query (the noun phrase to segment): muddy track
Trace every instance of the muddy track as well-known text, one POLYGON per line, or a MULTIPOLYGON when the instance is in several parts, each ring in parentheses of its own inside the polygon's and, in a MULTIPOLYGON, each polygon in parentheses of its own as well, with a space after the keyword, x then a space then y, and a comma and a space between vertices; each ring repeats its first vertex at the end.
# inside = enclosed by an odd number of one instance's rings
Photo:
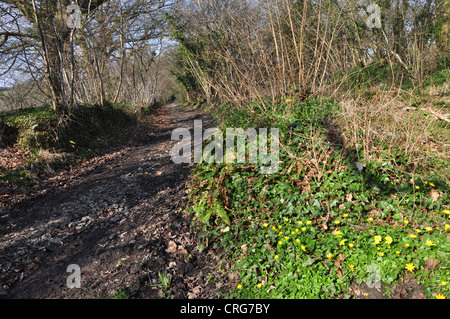
POLYGON ((194 119, 203 119, 203 128, 211 127, 212 121, 199 110, 186 110, 173 104, 158 109, 152 120, 154 127, 145 135, 140 134, 138 146, 125 145, 120 149, 99 157, 54 178, 50 178, 42 183, 45 190, 0 210, 0 298, 106 298, 113 295, 116 290, 125 290, 130 298, 217 298, 226 285, 222 280, 210 280, 220 277, 217 271, 217 257, 210 251, 198 252, 195 233, 191 227, 191 218, 183 213, 186 193, 185 184, 193 166, 188 164, 176 165, 171 160, 170 151, 175 142, 171 141, 172 129, 179 127, 193 128, 194 119), (81 288, 68 289, 67 284, 67 266, 77 264, 81 270, 81 288), (172 278, 168 289, 162 287, 160 277, 163 273, 172 278))

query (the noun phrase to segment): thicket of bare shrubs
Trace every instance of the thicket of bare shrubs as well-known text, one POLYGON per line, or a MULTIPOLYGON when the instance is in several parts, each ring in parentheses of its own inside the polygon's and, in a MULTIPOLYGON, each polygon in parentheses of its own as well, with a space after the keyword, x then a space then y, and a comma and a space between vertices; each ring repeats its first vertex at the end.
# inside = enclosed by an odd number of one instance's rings
POLYGON ((24 109, 36 107, 43 105, 47 99, 38 88, 37 82, 32 81, 25 81, 17 84, 7 90, 0 92, 0 112, 5 111, 11 111, 17 109, 24 109))
POLYGON ((354 0, 340 1, 311 0, 305 1, 279 0, 238 1, 222 0, 217 1, 206 0, 202 1, 186 1, 178 8, 176 28, 186 42, 187 53, 185 67, 198 82, 203 94, 209 99, 217 97, 241 104, 254 99, 271 96, 287 97, 298 91, 336 93, 343 81, 356 72, 364 73, 366 68, 378 65, 388 70, 385 75, 386 85, 398 85, 407 80, 414 85, 420 85, 430 72, 436 59, 446 54, 449 46, 444 44, 449 34, 436 32, 436 25, 442 26, 442 20, 448 10, 442 1, 428 1, 426 7, 413 1, 387 1, 381 8, 382 28, 370 28, 365 24, 370 14, 365 10, 371 2, 354 0))

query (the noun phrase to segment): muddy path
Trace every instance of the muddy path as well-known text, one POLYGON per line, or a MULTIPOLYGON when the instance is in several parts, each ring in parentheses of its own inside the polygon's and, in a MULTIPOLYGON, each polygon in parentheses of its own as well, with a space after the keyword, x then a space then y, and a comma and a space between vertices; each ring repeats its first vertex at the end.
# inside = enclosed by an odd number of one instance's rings
POLYGON ((118 290, 125 291, 130 298, 217 298, 226 287, 226 280, 219 276, 217 263, 218 259, 212 251, 199 252, 195 233, 191 227, 191 217, 183 213, 186 191, 185 184, 193 166, 189 164, 176 165, 171 161, 170 152, 175 142, 171 141, 171 134, 174 128, 183 127, 193 129, 194 119, 203 119, 203 128, 212 127, 212 121, 199 110, 188 110, 173 104, 160 108, 152 118, 153 128, 144 134, 140 133, 135 139, 114 152, 105 154, 44 181, 35 195, 6 206, 0 210, 0 298, 109 298, 118 290), (72 289, 67 288, 67 267, 72 264, 79 265, 81 272, 81 287, 72 289), (161 277, 170 279, 170 285, 163 287, 161 277))

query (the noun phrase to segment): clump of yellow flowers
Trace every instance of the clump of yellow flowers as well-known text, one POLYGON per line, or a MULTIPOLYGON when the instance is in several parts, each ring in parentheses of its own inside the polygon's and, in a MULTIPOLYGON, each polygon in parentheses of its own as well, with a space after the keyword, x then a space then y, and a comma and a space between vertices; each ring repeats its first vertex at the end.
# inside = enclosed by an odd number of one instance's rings
POLYGON ((386 243, 390 245, 393 241, 392 237, 391 236, 387 236, 385 237, 386 243))
POLYGON ((380 244, 380 243, 382 239, 382 237, 378 235, 374 237, 375 244, 378 244, 376 245, 380 244))

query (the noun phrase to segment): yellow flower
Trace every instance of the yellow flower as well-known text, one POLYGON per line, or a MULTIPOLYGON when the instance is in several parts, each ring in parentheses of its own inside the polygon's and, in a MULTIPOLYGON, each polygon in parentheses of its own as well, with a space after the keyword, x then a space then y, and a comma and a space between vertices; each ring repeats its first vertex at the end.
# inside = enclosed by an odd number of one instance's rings
POLYGON ((408 244, 403 245, 407 248, 411 245, 408 244))
POLYGON ((289 222, 289 219, 287 218, 285 218, 285 222, 289 222))
POLYGON ((278 229, 274 226, 272 226, 272 230, 276 231, 278 229))
POLYGON ((370 216, 367 220, 370 222, 374 221, 373 220, 372 216, 371 218, 370 216))
POLYGON ((338 220, 334 221, 334 224, 338 225, 340 222, 341 221, 338 220))
POLYGON ((351 264, 348 265, 348 267, 352 270, 350 271, 354 271, 354 268, 355 266, 351 264))
POLYGON ((445 224, 445 231, 448 231, 446 232, 450 231, 450 225, 449 224, 445 224))
POLYGON ((293 231, 292 230, 291 235, 295 235, 295 232, 293 231))
POLYGON ((287 99, 286 102, 287 103, 291 103, 293 101, 291 99, 287 99))
POLYGON ((419 186, 415 186, 415 187, 418 191, 420 188, 419 186))
POLYGON ((297 227, 295 231, 297 234, 299 231, 299 229, 297 227))
POLYGON ((406 263, 405 269, 411 272, 415 269, 415 267, 413 263, 408 263, 407 265, 406 263))
POLYGON ((340 246, 344 245, 346 240, 344 239, 342 240, 341 240, 339 244, 340 246))
POLYGON ((432 183, 429 183, 430 186, 434 187, 436 186, 432 183))
POLYGON ((333 254, 330 253, 325 256, 330 259, 333 258, 333 254))
POLYGON ((346 212, 344 215, 343 213, 343 217, 346 218, 349 216, 346 212))
POLYGON ((240 283, 237 287, 237 289, 241 289, 242 287, 242 285, 240 283))
POLYGON ((302 221, 298 221, 299 226, 300 225, 303 225, 303 222, 302 221))
POLYGON ((262 286, 262 284, 260 282, 258 285, 257 283, 257 288, 261 288, 262 286))
POLYGON ((426 182, 425 180, 424 184, 428 184, 427 180, 426 182))
POLYGON ((274 258, 276 260, 280 257, 277 255, 275 255, 274 258))
POLYGON ((404 224, 406 225, 410 222, 408 220, 404 220, 404 224))
POLYGON ((433 228, 429 226, 428 226, 424 229, 426 229, 426 231, 430 232, 431 230, 432 232, 433 228))
POLYGON ((447 284, 447 282, 443 281, 441 281, 441 285, 444 286, 448 285, 447 284))
POLYGON ((440 294, 439 293, 436 297, 436 299, 446 299, 446 297, 444 295, 440 294))
POLYGON ((284 237, 286 241, 290 239, 288 238, 290 237, 286 236, 284 237))
POLYGON ((335 235, 339 236, 340 234, 341 236, 342 232, 338 230, 336 232, 335 230, 335 235))
POLYGON ((306 252, 306 248, 303 244, 301 247, 302 250, 306 252))
POLYGON ((303 232, 306 231, 306 227, 302 227, 301 229, 303 232))
POLYGON ((353 243, 349 243, 348 245, 351 249, 352 247, 353 249, 354 245, 353 243))
POLYGON ((393 241, 392 237, 390 236, 386 236, 385 239, 387 244, 391 244, 393 241))
POLYGON ((283 227, 280 225, 277 227, 280 229, 283 227))
POLYGON ((413 239, 417 238, 417 236, 412 234, 408 236, 413 239))
POLYGON ((284 242, 280 241, 279 240, 278 245, 282 245, 283 243, 284 242))
POLYGON ((278 236, 281 236, 283 233, 284 232, 279 232, 278 236))
POLYGON ((399 254, 400 254, 400 251, 397 251, 394 253, 399 254))
POLYGON ((419 229, 414 230, 418 233, 419 233, 423 232, 419 229))
POLYGON ((377 237, 376 235, 374 239, 376 244, 379 244, 381 242, 382 238, 382 237, 378 235, 377 237))
POLYGON ((298 243, 301 241, 298 239, 295 240, 297 244, 298 243))
POLYGON ((445 214, 450 215, 450 210, 443 210, 442 212, 445 214))
POLYGON ((426 244, 428 247, 435 246, 435 245, 432 240, 428 240, 427 239, 426 244))
POLYGON ((379 256, 382 257, 384 256, 384 253, 383 252, 379 252, 379 256))
POLYGON ((306 224, 309 225, 313 223, 311 221, 307 221, 306 224))
POLYGON ((269 224, 265 223, 262 225, 266 228, 269 226, 267 225, 269 224))

